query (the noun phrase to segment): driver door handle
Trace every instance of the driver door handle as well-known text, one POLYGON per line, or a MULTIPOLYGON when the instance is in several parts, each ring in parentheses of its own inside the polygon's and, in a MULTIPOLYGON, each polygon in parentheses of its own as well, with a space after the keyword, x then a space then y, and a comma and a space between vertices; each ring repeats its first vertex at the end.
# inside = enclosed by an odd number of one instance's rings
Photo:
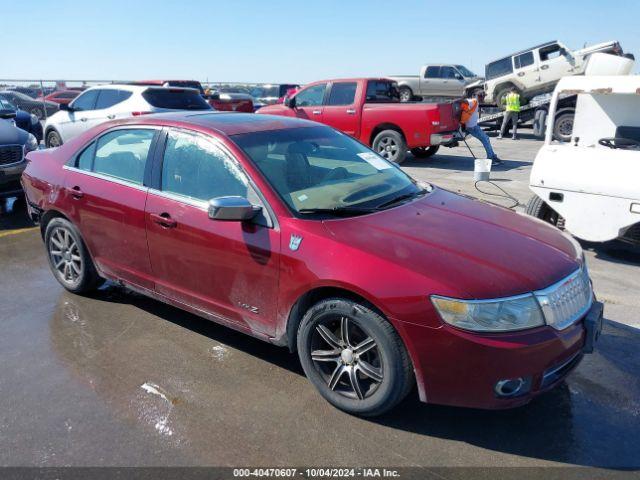
POLYGON ((66 189, 67 193, 73 197, 73 198, 78 199, 82 198, 84 194, 83 193, 79 186, 75 186, 73 187, 66 187, 66 189))
POLYGON ((354 109, 348 109, 347 108, 346 113, 352 115, 356 113, 356 110, 354 109))
POLYGON ((321 110, 313 110, 312 113, 314 115, 319 115, 321 114, 321 110))
POLYGON ((115 114, 111 114, 106 117, 109 119, 113 119, 115 118, 115 114))
POLYGON ((524 76, 525 74, 525 72, 519 72, 517 75, 520 77, 524 76))
POLYGON ((547 65, 542 65, 540 68, 541 70, 545 70, 549 68, 549 66, 547 65))
POLYGON ((83 122, 86 122, 87 121, 87 117, 83 117, 79 119, 83 122))
POLYGON ((166 228, 175 228, 177 225, 177 221, 171 218, 169 214, 165 212, 161 214, 150 213, 150 217, 153 222, 158 224, 166 228))

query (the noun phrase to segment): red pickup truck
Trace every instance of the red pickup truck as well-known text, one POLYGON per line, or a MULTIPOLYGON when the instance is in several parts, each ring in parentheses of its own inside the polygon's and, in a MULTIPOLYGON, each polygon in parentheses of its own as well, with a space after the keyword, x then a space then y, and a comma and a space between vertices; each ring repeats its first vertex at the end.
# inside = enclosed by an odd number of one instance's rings
POLYGON ((285 99, 285 103, 263 107, 256 113, 288 116, 312 120, 334 127, 370 146, 378 153, 389 160, 398 163, 404 162, 408 149, 417 157, 425 158, 434 154, 441 145, 453 144, 455 140, 454 134, 459 126, 460 103, 456 102, 431 104, 425 103, 400 103, 397 85, 394 81, 383 78, 361 78, 318 81, 307 85, 292 96, 285 99))

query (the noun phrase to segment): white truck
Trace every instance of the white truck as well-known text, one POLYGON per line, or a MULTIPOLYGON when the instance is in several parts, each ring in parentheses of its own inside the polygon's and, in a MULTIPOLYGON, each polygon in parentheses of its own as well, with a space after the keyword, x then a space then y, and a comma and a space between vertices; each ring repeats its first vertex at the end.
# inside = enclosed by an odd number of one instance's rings
POLYGON ((576 95, 575 121, 570 142, 561 143, 553 141, 553 129, 551 123, 547 127, 545 142, 535 158, 530 178, 530 187, 534 194, 527 206, 527 213, 566 230, 576 237, 587 241, 600 242, 618 239, 640 245, 640 114, 640 75, 618 76, 575 76, 562 78, 554 91, 549 108, 549 115, 554 116, 559 101, 563 95, 576 95))

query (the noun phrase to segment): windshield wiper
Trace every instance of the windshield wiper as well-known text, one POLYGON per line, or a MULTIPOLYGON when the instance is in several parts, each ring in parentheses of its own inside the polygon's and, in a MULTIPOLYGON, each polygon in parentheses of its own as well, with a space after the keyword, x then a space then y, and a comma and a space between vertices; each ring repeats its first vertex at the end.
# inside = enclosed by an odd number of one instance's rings
POLYGON ((407 200, 413 198, 426 192, 426 190, 419 190, 421 191, 411 193, 403 194, 396 197, 375 207, 378 210, 390 207, 391 206, 404 200, 407 200))
POLYGON ((304 214, 325 213, 335 215, 342 215, 365 214, 374 212, 378 210, 377 208, 351 207, 349 206, 338 206, 331 208, 305 208, 298 210, 298 213, 304 214))

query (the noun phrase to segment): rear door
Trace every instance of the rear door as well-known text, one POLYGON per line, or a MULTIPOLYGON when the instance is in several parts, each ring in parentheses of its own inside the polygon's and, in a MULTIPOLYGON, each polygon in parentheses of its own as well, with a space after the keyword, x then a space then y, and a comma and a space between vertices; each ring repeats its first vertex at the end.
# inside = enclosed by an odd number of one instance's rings
POLYGON ((304 88, 297 93, 294 98, 296 98, 294 112, 297 117, 322 123, 323 106, 327 85, 326 83, 321 83, 304 88))
POLYGON ((157 293, 210 314, 218 318, 252 330, 268 334, 274 334, 278 291, 280 232, 267 212, 252 222, 211 220, 208 215, 207 206, 210 199, 223 196, 242 196, 254 204, 265 206, 238 162, 219 141, 205 135, 186 130, 168 129, 161 162, 156 166, 158 173, 154 173, 154 188, 150 189, 146 209, 146 219, 148 243, 157 293))
POLYGON ((540 84, 540 72, 537 58, 533 51, 529 51, 513 57, 513 69, 519 83, 527 89, 537 88, 540 84))
POLYGON ((350 82, 335 82, 331 84, 327 100, 323 108, 322 119, 323 123, 339 130, 353 137, 358 137, 360 128, 360 102, 361 93, 357 95, 358 91, 358 82, 354 81, 350 82))
POLYGON ((156 138, 160 130, 155 128, 137 126, 133 128, 117 128, 105 133, 88 145, 66 166, 67 172, 64 183, 66 199, 73 222, 79 228, 97 266, 103 272, 144 288, 153 289, 153 284, 147 244, 145 221, 145 206, 147 195, 146 178, 150 176, 149 161, 156 138))
POLYGON ((104 89, 100 91, 96 104, 96 118, 101 122, 127 117, 131 116, 131 112, 127 109, 123 107, 122 103, 132 96, 132 92, 115 89, 104 89))
POLYGON ((420 94, 422 95, 429 96, 444 95, 445 90, 441 72, 442 70, 441 66, 430 65, 426 68, 424 76, 421 83, 420 94))

